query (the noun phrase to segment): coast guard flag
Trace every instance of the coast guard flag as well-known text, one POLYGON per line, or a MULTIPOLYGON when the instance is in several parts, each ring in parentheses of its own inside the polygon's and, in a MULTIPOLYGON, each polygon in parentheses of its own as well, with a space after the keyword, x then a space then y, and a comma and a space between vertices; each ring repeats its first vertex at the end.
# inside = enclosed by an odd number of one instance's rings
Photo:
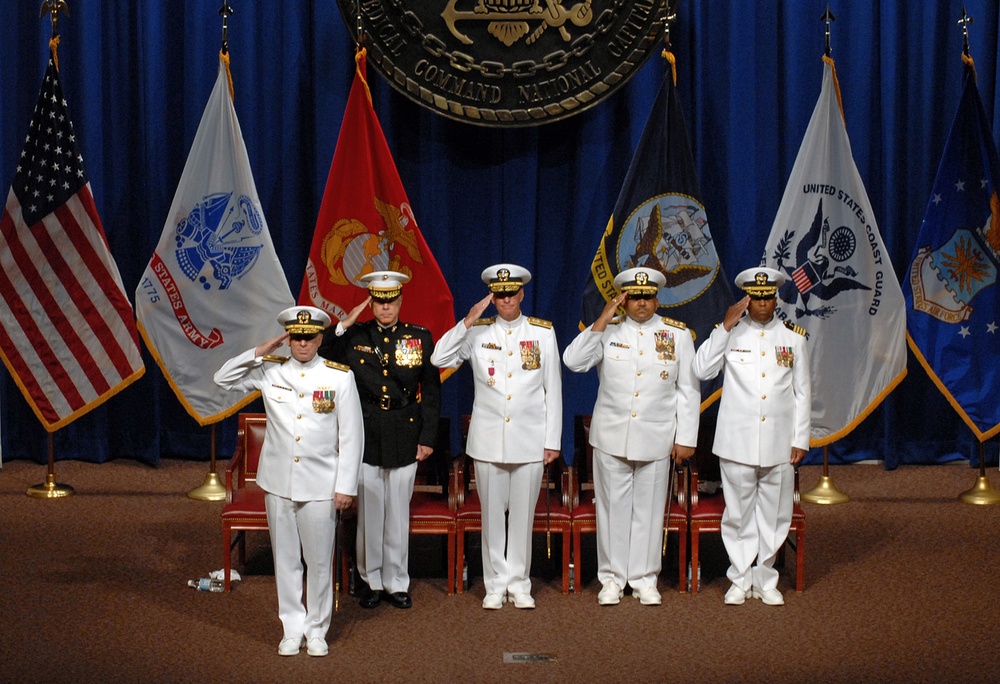
POLYGON ((0 355, 31 408, 48 432, 57 430, 102 403, 140 377, 144 372, 132 308, 125 294, 117 266, 110 253, 61 88, 58 70, 50 59, 0 223, 0 355))
POLYGON ((220 389, 213 381, 213 375, 226 360, 282 332, 275 318, 280 311, 295 304, 275 252, 261 208, 229 87, 228 56, 221 57, 218 76, 196 134, 158 244, 135 292, 141 334, 185 410, 201 425, 212 424, 239 410, 258 395, 220 389))
POLYGON ((1000 201, 997 194, 1000 167, 989 124, 980 98, 971 59, 966 58, 968 66, 963 93, 942 157, 905 280, 905 293, 907 309, 908 344, 929 376, 981 442, 1000 433, 1000 330, 1000 297, 997 290, 997 271, 1000 266, 1000 201))
MULTIPOLYGON (((682 321, 695 332, 696 345, 706 339, 734 300, 718 258, 701 194, 672 69, 668 69, 648 118, 613 211, 599 245, 582 296, 581 329, 593 323, 616 293, 612 282, 618 273, 633 267, 651 267, 665 274, 666 284, 658 293, 658 314, 682 321)), ((667 60, 673 65, 673 54, 665 53, 667 60)))
POLYGON ((840 439, 856 427, 906 375, 905 316, 903 297, 880 233, 863 183, 853 159, 840 102, 840 93, 833 60, 824 56, 824 72, 821 92, 793 167, 766 246, 762 264, 782 271, 788 278, 778 293, 777 316, 805 328, 809 339, 812 387, 811 444, 818 447, 840 439))
MULTIPOLYGON (((374 111, 366 78, 366 50, 356 53, 356 70, 321 205, 299 297, 299 303, 313 305, 328 312, 336 322, 368 297, 368 290, 359 283, 362 276, 378 270, 394 270, 412 277, 404 289, 405 297, 414 304, 406 309, 405 320, 429 328, 435 341, 455 324, 453 298, 438 265, 420 231, 380 125, 374 111)), ((372 317, 370 310, 365 310, 358 320, 372 317)))

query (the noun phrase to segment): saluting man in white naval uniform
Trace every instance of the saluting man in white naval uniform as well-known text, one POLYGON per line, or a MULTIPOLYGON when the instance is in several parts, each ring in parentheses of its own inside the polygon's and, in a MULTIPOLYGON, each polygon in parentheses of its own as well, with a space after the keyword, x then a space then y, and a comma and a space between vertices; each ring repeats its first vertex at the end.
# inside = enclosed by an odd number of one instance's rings
POLYGON ((777 290, 786 278, 774 269, 759 267, 745 270, 736 277, 736 284, 748 294, 728 310, 722 325, 717 327, 697 352, 694 367, 699 378, 708 381, 724 369, 723 388, 713 452, 719 456, 725 505, 721 534, 730 559, 727 575, 732 584, 725 596, 725 604, 740 605, 748 597, 761 599, 766 605, 783 605, 774 562, 789 530, 793 508, 794 466, 799 465, 810 445, 811 394, 808 353, 804 329, 774 317, 777 290))
POLYGON ((525 268, 511 264, 498 264, 484 270, 481 277, 492 293, 473 306, 467 316, 440 339, 430 360, 438 367, 456 367, 470 358, 474 377, 475 396, 467 442, 467 453, 473 459, 482 509, 482 546, 485 592, 484 609, 499 609, 507 599, 518 608, 535 608, 530 592, 531 532, 544 466, 560 457, 562 404, 559 354, 551 322, 522 316, 520 306, 531 275, 525 268), (492 301, 498 312, 497 318, 479 319, 492 301))
POLYGON ((621 293, 608 302, 599 318, 566 348, 562 357, 569 370, 582 373, 596 366, 601 380, 593 413, 589 440, 594 449, 594 479, 597 531, 598 577, 603 586, 598 596, 599 605, 618 605, 626 582, 643 605, 660 605, 661 597, 656 585, 661 565, 661 547, 671 456, 679 463, 695 454, 700 414, 700 384, 693 372, 694 339, 683 323, 657 315, 657 291, 665 282, 665 276, 656 269, 634 268, 620 272, 613 283, 621 293), (627 311, 624 317, 614 318, 619 305, 627 311))
POLYGON ((335 533, 335 511, 351 507, 357 489, 364 437, 361 408, 353 375, 347 366, 317 357, 323 331, 332 321, 326 313, 312 306, 293 306, 279 313, 278 320, 286 332, 227 361, 214 376, 215 383, 227 390, 261 391, 268 419, 258 467, 257 483, 263 490, 274 560, 279 612, 284 634, 278 649, 280 655, 293 656, 305 643, 309 656, 325 656, 328 652, 326 637, 333 609, 332 568, 335 533), (270 356, 288 339, 292 357, 270 356), (306 565, 306 599, 303 605, 303 558, 306 565))

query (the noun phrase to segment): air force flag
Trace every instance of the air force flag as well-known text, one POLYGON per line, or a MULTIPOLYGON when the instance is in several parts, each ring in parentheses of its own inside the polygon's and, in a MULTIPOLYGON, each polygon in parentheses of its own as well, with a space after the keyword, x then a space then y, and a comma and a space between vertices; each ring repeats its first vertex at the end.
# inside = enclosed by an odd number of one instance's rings
POLYGON ((214 423, 233 413, 258 396, 223 390, 213 382, 213 375, 226 360, 282 332, 275 319, 276 313, 295 304, 275 252, 261 208, 229 87, 228 59, 224 57, 212 92, 196 134, 156 250, 136 290, 136 309, 142 336, 182 405, 201 425, 214 423))
POLYGON ((997 397, 1000 375, 1000 299, 996 285, 1000 253, 1000 201, 997 194, 998 157, 976 83, 970 59, 963 94, 942 157, 904 285, 908 317, 908 344, 930 377, 981 442, 1000 433, 1000 402, 997 397))
POLYGON ((776 316, 804 327, 808 334, 812 385, 811 446, 823 446, 843 437, 856 427, 906 375, 905 316, 902 293, 881 238, 863 182, 854 162, 844 122, 833 60, 824 56, 824 76, 820 96, 809 123, 770 234, 762 262, 787 274, 788 278, 779 291, 776 316))

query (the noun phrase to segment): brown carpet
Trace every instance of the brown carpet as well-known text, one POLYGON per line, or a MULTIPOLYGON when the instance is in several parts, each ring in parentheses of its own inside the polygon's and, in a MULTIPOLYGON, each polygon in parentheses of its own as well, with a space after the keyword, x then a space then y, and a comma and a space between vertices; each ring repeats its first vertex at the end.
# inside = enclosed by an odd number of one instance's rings
MULTIPOLYGON (((308 681, 387 682, 943 682, 1000 681, 997 624, 1000 507, 959 503, 956 496, 973 485, 977 472, 963 466, 911 466, 888 472, 876 464, 833 467, 831 478, 853 501, 839 506, 807 505, 806 589, 796 595, 787 572, 781 579, 787 605, 775 608, 751 600, 741 607, 723 606, 725 564, 717 534, 706 538, 701 594, 678 594, 669 568, 661 579, 662 607, 645 607, 627 596, 616 608, 597 606, 592 551, 583 553, 583 594, 562 596, 554 568, 536 548, 535 611, 484 611, 475 562, 472 587, 463 595, 446 596, 440 545, 422 538, 413 562, 425 569, 413 582, 414 608, 405 612, 385 605, 367 612, 346 596, 329 632, 330 657, 277 657, 280 632, 266 534, 251 535, 249 567, 243 582, 230 595, 195 592, 185 582, 221 567, 220 504, 191 501, 184 493, 203 481, 207 464, 168 460, 154 468, 123 460, 97 465, 78 462, 58 462, 57 479, 76 488, 76 496, 55 501, 25 497, 24 489, 45 479, 45 467, 17 460, 0 469, 0 680, 14 682, 247 682, 308 681), (552 662, 503 663, 505 651, 555 655, 552 662)), ((802 469, 803 490, 816 484, 820 467, 802 469)), ((1000 489, 1000 473, 989 471, 993 486, 1000 489)))

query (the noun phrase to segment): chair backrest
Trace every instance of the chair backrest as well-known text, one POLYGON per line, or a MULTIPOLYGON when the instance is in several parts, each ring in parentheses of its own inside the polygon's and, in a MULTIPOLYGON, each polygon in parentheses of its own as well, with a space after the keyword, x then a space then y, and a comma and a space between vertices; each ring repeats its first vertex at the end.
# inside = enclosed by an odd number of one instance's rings
POLYGON ((573 480, 572 504, 574 507, 580 504, 580 491, 592 492, 594 488, 593 481, 593 448, 590 444, 589 439, 591 420, 591 415, 585 415, 577 414, 574 419, 574 450, 573 469, 575 473, 573 480))
POLYGON ((242 463, 240 478, 240 486, 247 481, 256 482, 258 466, 266 429, 266 413, 239 413, 237 444, 240 451, 239 456, 242 463))

